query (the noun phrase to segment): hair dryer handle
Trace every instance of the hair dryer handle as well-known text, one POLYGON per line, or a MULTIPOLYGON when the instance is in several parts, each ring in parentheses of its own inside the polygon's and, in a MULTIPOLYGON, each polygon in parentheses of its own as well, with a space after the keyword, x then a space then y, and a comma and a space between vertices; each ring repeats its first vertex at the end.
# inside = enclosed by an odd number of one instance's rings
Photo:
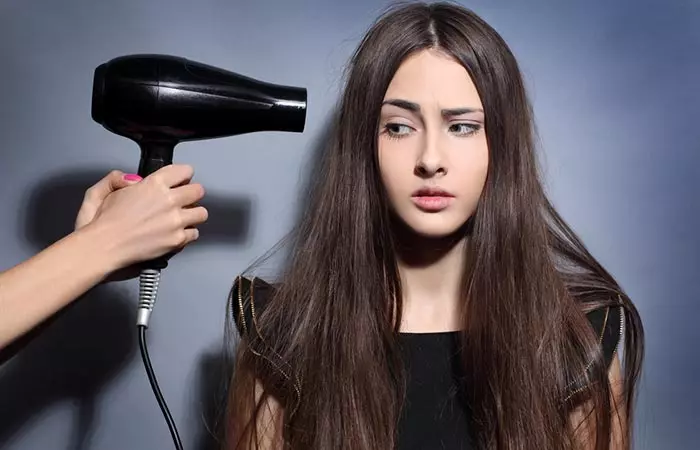
MULTIPOLYGON (((141 145, 141 157, 138 170, 138 175, 144 178, 165 166, 172 164, 173 154, 175 144, 159 142, 143 142, 141 145)), ((155 269, 160 270, 167 267, 169 259, 174 256, 177 252, 171 252, 158 258, 140 263, 139 266, 142 269, 155 269)))

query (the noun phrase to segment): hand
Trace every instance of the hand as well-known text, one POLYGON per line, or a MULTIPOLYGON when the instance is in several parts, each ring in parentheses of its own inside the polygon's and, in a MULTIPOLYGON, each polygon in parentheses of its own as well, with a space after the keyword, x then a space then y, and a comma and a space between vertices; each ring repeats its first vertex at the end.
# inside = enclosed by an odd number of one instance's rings
POLYGON ((141 181, 141 177, 135 174, 127 174, 118 170, 114 170, 86 191, 80 209, 76 218, 74 229, 78 230, 89 224, 94 218, 98 210, 107 196, 113 192, 141 181))
POLYGON ((90 228, 102 230, 105 237, 105 249, 113 253, 116 268, 123 268, 138 262, 149 260, 173 251, 178 251, 199 237, 196 225, 203 223, 208 219, 208 213, 204 207, 194 205, 204 196, 204 188, 198 184, 190 184, 194 169, 186 165, 170 165, 162 168, 140 181, 131 181, 124 178, 124 174, 118 171, 112 172, 86 192, 85 200, 76 220, 76 229, 90 228))

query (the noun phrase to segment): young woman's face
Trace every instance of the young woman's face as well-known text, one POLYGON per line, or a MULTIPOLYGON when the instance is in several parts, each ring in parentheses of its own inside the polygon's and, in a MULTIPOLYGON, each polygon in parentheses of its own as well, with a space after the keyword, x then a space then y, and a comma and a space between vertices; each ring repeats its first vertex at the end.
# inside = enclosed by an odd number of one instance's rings
POLYGON ((434 49, 417 53, 405 60, 396 73, 387 90, 381 112, 378 142, 379 162, 383 182, 394 210, 401 219, 418 234, 430 237, 441 237, 453 233, 471 217, 477 206, 486 178, 489 158, 484 123, 483 107, 475 86, 466 70, 458 63, 434 49))

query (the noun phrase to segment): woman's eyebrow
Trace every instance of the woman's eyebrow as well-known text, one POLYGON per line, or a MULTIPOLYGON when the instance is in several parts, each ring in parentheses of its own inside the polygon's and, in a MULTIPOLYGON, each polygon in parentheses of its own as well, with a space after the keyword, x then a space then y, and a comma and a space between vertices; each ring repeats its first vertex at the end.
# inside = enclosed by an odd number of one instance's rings
MULTIPOLYGON (((406 110, 412 112, 420 114, 421 110, 420 105, 414 102, 402 99, 387 99, 381 105, 392 105, 406 110)), ((483 113, 482 108, 466 107, 461 107, 455 108, 442 109, 441 112, 442 116, 447 117, 452 117, 465 114, 476 113, 483 113)))

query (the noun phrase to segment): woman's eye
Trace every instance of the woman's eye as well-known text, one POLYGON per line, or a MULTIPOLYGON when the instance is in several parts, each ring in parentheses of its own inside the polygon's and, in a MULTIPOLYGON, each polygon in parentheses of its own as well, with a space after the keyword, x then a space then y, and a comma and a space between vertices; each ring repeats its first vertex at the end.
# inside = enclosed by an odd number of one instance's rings
POLYGON ((481 125, 472 123, 458 123, 450 126, 450 132, 454 133, 461 136, 469 136, 476 133, 481 129, 481 125))
POLYGON ((413 129, 409 126, 404 124, 393 123, 389 123, 385 126, 385 130, 388 136, 394 138, 398 138, 403 137, 411 133, 413 129))

